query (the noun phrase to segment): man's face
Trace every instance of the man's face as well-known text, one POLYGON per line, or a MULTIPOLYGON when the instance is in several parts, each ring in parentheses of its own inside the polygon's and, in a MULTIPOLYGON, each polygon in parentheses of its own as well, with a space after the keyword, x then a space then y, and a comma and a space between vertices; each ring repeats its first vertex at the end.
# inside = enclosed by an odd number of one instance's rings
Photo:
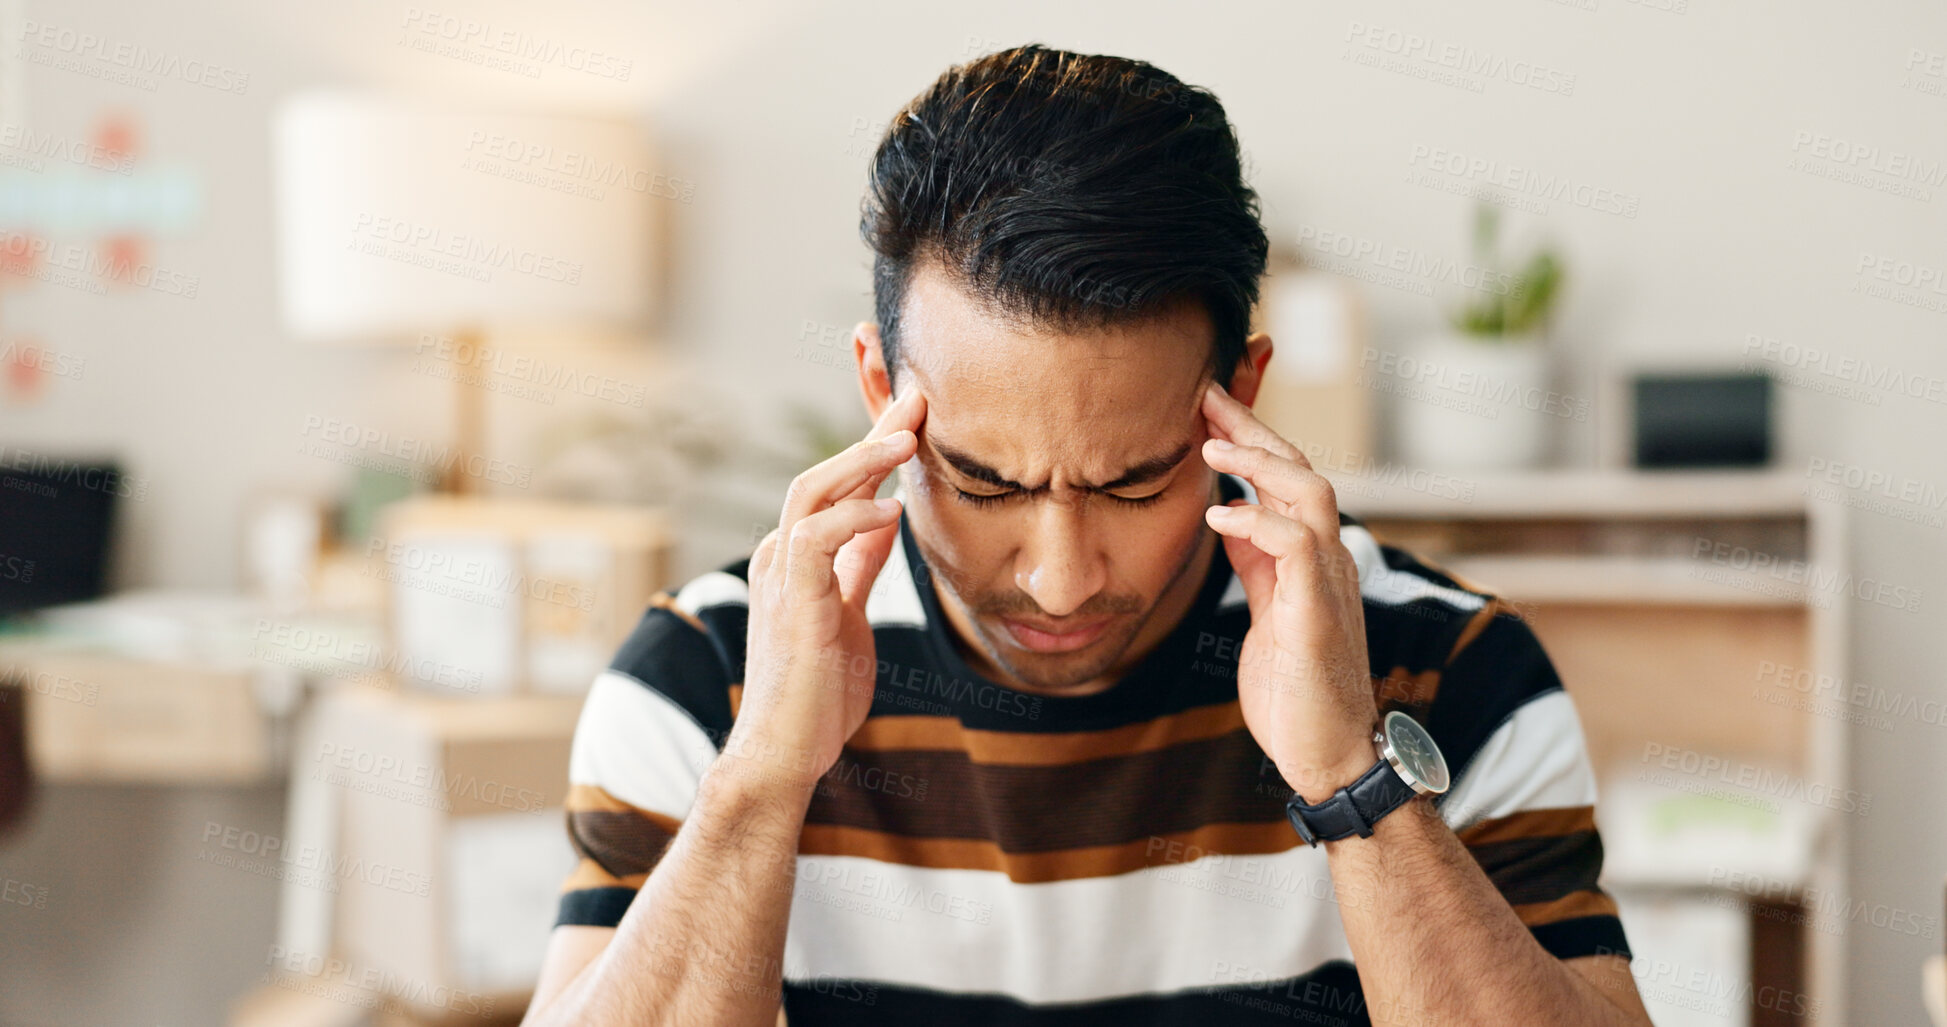
POLYGON ((916 539, 949 604, 957 600, 987 658, 1027 685, 1056 692, 1094 681, 1116 666, 1173 583, 1180 595, 1205 528, 1203 512, 1214 498, 1215 476, 1199 455, 1207 433, 1199 408, 1212 329, 1201 304, 1190 302, 1140 322, 1077 333, 1059 333, 1007 323, 933 267, 921 265, 908 288, 902 322, 900 388, 917 385, 928 399, 918 452, 900 471, 916 539))

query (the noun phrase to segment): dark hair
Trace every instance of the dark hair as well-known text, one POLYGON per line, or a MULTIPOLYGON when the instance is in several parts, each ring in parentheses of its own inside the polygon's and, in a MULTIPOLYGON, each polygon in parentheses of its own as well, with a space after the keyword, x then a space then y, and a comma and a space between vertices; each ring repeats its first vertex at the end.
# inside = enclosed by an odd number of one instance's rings
POLYGON ((1032 44, 990 54, 952 68, 895 114, 873 158, 860 231, 873 250, 875 307, 889 376, 897 373, 901 306, 916 262, 936 259, 957 282, 1004 314, 1035 325, 1074 330, 1141 318, 1188 296, 1202 301, 1215 331, 1206 371, 1226 386, 1242 355, 1268 251, 1256 194, 1245 184, 1237 139, 1216 96, 1143 62, 1111 56, 1077 54, 1032 44))

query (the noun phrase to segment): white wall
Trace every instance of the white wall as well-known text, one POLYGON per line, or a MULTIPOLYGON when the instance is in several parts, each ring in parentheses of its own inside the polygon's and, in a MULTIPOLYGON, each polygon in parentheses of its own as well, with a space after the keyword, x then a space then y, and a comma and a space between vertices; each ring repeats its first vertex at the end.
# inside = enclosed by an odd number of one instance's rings
MULTIPOLYGON (((662 350, 691 369, 685 389, 723 396, 729 419, 759 432, 786 400, 806 400, 862 426, 848 374, 791 358, 805 321, 842 330, 869 313, 865 251, 855 232, 865 159, 885 117, 951 61, 1021 41, 1143 57, 1220 95, 1250 152, 1274 241, 1291 247, 1305 225, 1453 258, 1464 257, 1465 199, 1408 181, 1416 148, 1452 150, 1636 196, 1641 214, 1627 219, 1560 201, 1512 224, 1559 240, 1575 277, 1557 335, 1574 358, 1566 387, 1591 391, 1603 367, 1735 365, 1748 334, 1844 352, 1915 375, 1947 377, 1947 314, 1852 291, 1862 254, 1947 268, 1947 183, 1908 198, 1794 169, 1799 133, 1825 134, 1939 166, 1947 160, 1947 78, 1906 76, 1911 52, 1947 53, 1947 7, 1919 2, 1848 5, 1710 0, 1551 2, 985 4, 936 8, 890 3, 707 5, 608 1, 537 8, 508 2, 419 5, 629 57, 635 70, 626 84, 552 67, 533 79, 402 48, 407 4, 271 5, 226 1, 26 0, 20 15, 249 71, 243 96, 164 81, 153 93, 36 66, 25 71, 27 119, 36 129, 82 134, 112 106, 139 114, 146 156, 196 169, 209 199, 199 227, 157 245, 158 260, 201 276, 196 300, 152 295, 98 298, 49 287, 0 294, 0 326, 88 358, 86 373, 29 408, 0 402, 0 443, 52 450, 115 450, 151 488, 129 512, 127 583, 222 586, 237 578, 235 528, 247 493, 272 482, 330 485, 341 468, 293 454, 304 417, 315 412, 433 436, 444 421, 444 391, 397 374, 401 354, 296 347, 274 319, 265 120, 274 99, 304 85, 359 82, 529 106, 588 104, 640 113, 654 128, 670 172, 696 182, 693 203, 671 206, 674 261, 662 350), (1356 22, 1575 76, 1570 96, 1490 79, 1477 92, 1365 65, 1356 22)), ((1923 912, 1939 911, 1947 807, 1923 786, 1947 780, 1938 728, 1908 720, 1854 737, 1854 786, 1877 797, 1853 844, 1855 896, 1923 912)), ((1868 512, 1854 517, 1857 570, 1925 591, 1920 613, 1855 602, 1853 679, 1939 700, 1947 531, 1868 512)), ((1870 403, 1783 388, 1783 466, 1803 471, 1813 459, 1859 464, 1947 490, 1947 405, 1889 393, 1870 403)), ((1917 966, 1939 943, 1855 924, 1849 929, 1855 1022, 1917 1022, 1917 966)), ((1432 304, 1404 289, 1370 287, 1376 339, 1394 346, 1438 320, 1432 304)), ((731 557, 755 523, 696 515, 684 573, 731 557)), ((1598 407, 1596 421, 1562 443, 1571 462, 1593 461, 1614 411, 1598 407)), ((497 437, 510 439, 535 411, 504 410, 497 437)), ((621 356, 618 373, 661 374, 621 356)))

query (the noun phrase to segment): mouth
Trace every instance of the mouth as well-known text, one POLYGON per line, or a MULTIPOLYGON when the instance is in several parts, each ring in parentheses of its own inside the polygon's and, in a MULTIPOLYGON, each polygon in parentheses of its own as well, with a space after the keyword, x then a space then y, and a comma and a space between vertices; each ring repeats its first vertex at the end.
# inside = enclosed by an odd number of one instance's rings
POLYGON ((1111 616, 1092 621, 1073 624, 1036 624, 1009 618, 1001 618, 1001 622, 1016 645, 1030 651, 1047 653, 1066 652, 1084 648, 1098 639, 1113 621, 1111 616))

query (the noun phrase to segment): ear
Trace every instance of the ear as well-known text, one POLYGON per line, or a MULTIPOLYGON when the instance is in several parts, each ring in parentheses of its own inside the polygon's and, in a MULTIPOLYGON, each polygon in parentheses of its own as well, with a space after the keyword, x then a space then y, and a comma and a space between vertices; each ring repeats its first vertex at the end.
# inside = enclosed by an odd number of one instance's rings
POLYGON ((1234 368, 1232 381, 1227 391, 1236 399, 1248 407, 1253 406, 1264 377, 1265 370, 1272 356, 1273 344, 1268 334, 1261 332, 1249 335, 1246 341, 1246 352, 1234 368))
POLYGON ((877 324, 872 322, 862 322, 855 326, 853 335, 854 351, 861 397, 870 420, 875 423, 892 400, 892 388, 884 361, 884 352, 877 324))

